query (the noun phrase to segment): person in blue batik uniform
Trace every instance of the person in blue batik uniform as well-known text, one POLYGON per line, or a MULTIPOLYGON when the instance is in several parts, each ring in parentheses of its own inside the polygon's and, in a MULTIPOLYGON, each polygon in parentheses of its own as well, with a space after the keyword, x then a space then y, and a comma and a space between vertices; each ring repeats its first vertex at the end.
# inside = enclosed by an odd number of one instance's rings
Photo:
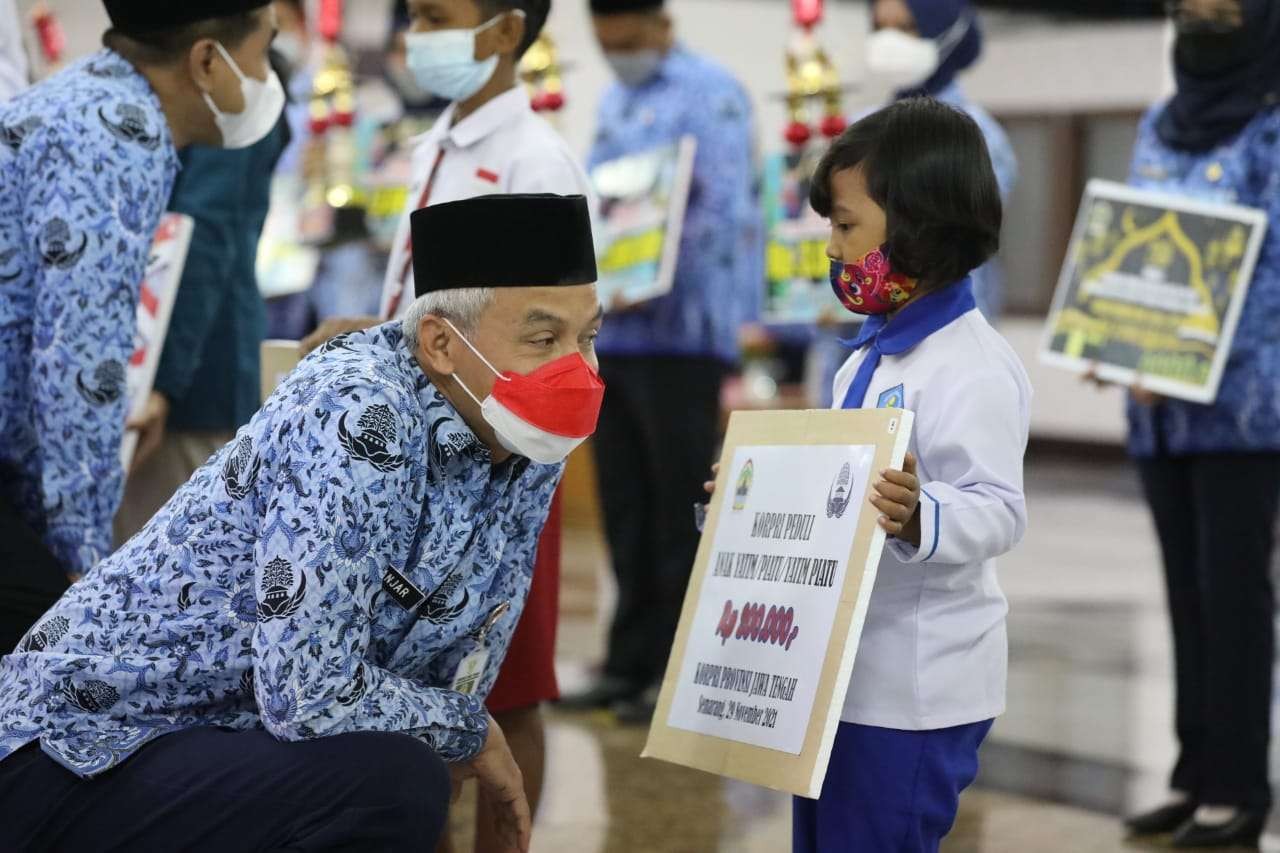
POLYGON ((1135 834, 1175 833, 1175 847, 1221 847, 1256 844, 1272 800, 1268 772, 1274 648, 1273 532, 1280 500, 1280 105, 1280 5, 1266 0, 1219 0, 1215 2, 1183 2, 1175 10, 1177 92, 1169 102, 1157 106, 1141 121, 1129 182, 1139 188, 1262 209, 1270 221, 1215 402, 1209 406, 1155 397, 1136 388, 1129 400, 1129 447, 1138 464, 1163 551, 1176 663, 1176 728, 1181 751, 1171 779, 1172 798, 1163 806, 1128 821, 1135 834))
MULTIPOLYGON (((958 108, 973 118, 983 132, 1004 204, 1008 202, 1018 176, 1017 158, 1005 130, 987 111, 966 96, 956 78, 981 60, 983 36, 977 13, 967 0, 875 0, 871 7, 874 31, 869 37, 865 52, 870 85, 894 89, 896 99, 926 95, 958 108)), ((809 361, 822 377, 820 405, 830 407, 832 380, 847 354, 839 339, 855 336, 857 326, 847 326, 837 332, 819 331, 809 361)), ((978 307, 991 323, 997 323, 1003 308, 1003 271, 997 255, 972 272, 971 278, 978 307)))
POLYGON ((698 541, 688 516, 718 438, 721 382, 739 358, 739 326, 758 317, 763 278, 762 222, 755 190, 752 110, 746 91, 726 70, 676 44, 662 0, 591 0, 596 36, 618 79, 601 101, 596 139, 589 158, 590 167, 694 135, 698 146, 672 293, 613 313, 600 345, 602 372, 611 389, 595 445, 606 530, 619 592, 602 680, 565 703, 576 708, 614 705, 625 719, 647 719, 665 666, 698 541))
POLYGON ((135 538, 73 586, 0 665, 0 848, 263 849, 432 849, 447 813, 450 785, 446 761, 459 776, 475 775, 492 796, 499 833, 509 848, 527 849, 530 820, 518 769, 483 704, 528 594, 535 547, 567 454, 593 430, 603 395, 593 348, 600 321, 588 204, 582 196, 491 196, 421 209, 412 220, 418 298, 404 320, 336 338, 304 360, 233 440, 192 477, 135 538), (494 234, 502 234, 503 252, 492 252, 494 234))
MULTIPOLYGON (((265 116, 273 126, 280 110, 258 92, 269 90, 267 52, 274 21, 265 0, 224 0, 175 4, 143 0, 106 0, 113 27, 103 38, 108 47, 0 106, 0 404, 0 651, 6 651, 67 586, 68 575, 81 575, 109 552, 122 486, 120 447, 126 419, 126 366, 133 351, 137 300, 154 234, 170 196, 178 169, 177 150, 191 143, 237 147, 247 144, 265 116)), ((143 426, 157 423, 155 398, 143 426)))

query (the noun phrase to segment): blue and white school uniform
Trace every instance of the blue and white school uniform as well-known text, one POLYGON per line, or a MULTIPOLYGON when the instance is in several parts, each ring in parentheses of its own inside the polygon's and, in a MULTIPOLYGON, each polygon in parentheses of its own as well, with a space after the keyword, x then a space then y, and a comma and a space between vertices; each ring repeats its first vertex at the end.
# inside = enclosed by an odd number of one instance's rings
POLYGON ((977 749, 995 717, 1004 712, 1007 668, 1006 601, 997 581, 995 559, 1015 547, 1025 531, 1027 517, 1023 488, 1023 459, 1028 437, 1031 387, 1015 352, 978 312, 969 279, 917 299, 889 320, 869 317, 851 346, 856 350, 837 374, 833 388, 839 408, 898 407, 914 411, 915 425, 909 449, 916 456, 921 487, 921 547, 890 538, 882 558, 821 799, 795 801, 793 851, 934 851, 953 823, 960 793, 977 775, 977 749))

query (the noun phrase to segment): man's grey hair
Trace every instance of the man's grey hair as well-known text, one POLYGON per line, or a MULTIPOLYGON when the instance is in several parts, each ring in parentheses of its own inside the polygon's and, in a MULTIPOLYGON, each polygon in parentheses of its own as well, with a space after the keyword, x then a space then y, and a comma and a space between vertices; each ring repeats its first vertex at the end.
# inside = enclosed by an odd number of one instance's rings
POLYGON ((402 334, 410 351, 416 351, 419 342, 418 335, 421 320, 430 315, 439 316, 452 322, 461 333, 468 334, 474 330, 481 316, 493 301, 494 293, 493 288, 471 288, 438 291, 418 297, 410 306, 402 321, 402 334))

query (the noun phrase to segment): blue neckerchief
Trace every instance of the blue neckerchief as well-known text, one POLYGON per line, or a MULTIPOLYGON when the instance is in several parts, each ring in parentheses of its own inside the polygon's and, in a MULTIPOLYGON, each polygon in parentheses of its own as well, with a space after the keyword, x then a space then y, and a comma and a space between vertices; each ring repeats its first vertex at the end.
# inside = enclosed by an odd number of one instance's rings
POLYGON ((966 278, 955 284, 924 296, 902 308, 891 320, 883 315, 868 316, 857 337, 841 342, 855 350, 870 345, 870 350, 861 363, 842 404, 843 409, 861 408, 875 372, 884 354, 897 355, 912 349, 926 338, 977 307, 970 278, 966 278))

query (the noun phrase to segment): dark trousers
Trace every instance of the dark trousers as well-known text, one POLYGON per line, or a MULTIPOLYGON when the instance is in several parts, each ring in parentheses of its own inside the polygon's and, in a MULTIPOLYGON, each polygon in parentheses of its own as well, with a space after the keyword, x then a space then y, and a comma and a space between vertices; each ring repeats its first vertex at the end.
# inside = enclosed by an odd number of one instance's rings
POLYGON ((279 742, 265 732, 199 728, 162 736, 113 769, 89 781, 75 776, 31 744, 0 762, 0 850, 79 851, 252 851, 271 850, 432 851, 443 829, 450 801, 450 775, 444 762, 425 744, 405 734, 353 733, 300 742, 279 742))
POLYGON ((609 635, 605 675, 632 682, 639 689, 662 678, 700 537, 693 520, 693 503, 707 498, 700 485, 707 480, 718 438, 721 386, 727 371, 723 363, 713 359, 681 357, 602 357, 600 371, 608 387, 594 443, 607 538, 618 587, 617 606, 609 635))
POLYGON ((975 780, 979 767, 979 748, 993 725, 991 720, 939 730, 905 731, 840 722, 819 800, 793 797, 793 853, 935 853, 955 822, 961 793, 975 780))
MULTIPOLYGON (((10 653, 30 627, 58 600, 70 584, 66 572, 38 535, 31 529, 4 495, 0 493, 0 656, 10 653)), ((7 472, 0 470, 0 476, 8 476, 7 472)))
POLYGON ((1140 460, 1139 466, 1146 496, 1152 509, 1164 559, 1176 665, 1176 727, 1181 750, 1171 783, 1201 803, 1252 808, 1269 806, 1268 757, 1273 674, 1275 605, 1271 569, 1275 525, 1280 495, 1280 454, 1221 454, 1140 460))

